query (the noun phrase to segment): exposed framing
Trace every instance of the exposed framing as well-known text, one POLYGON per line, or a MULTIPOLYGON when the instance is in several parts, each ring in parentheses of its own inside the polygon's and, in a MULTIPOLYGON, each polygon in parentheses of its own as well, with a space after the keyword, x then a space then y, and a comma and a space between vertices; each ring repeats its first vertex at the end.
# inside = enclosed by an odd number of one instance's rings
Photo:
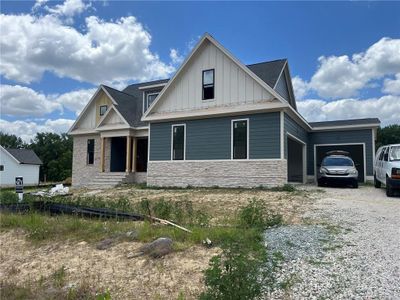
POLYGON ((362 145, 363 147, 363 151, 364 171, 364 183, 366 182, 367 178, 366 169, 367 171, 366 156, 366 144, 364 143, 331 143, 327 144, 314 144, 314 150, 313 148, 314 154, 313 152, 314 162, 314 180, 316 183, 317 179, 317 172, 316 153, 316 147, 321 146, 334 146, 357 145, 362 145))
POLYGON ((249 118, 243 118, 239 119, 232 119, 231 122, 231 160, 240 161, 245 160, 249 160, 250 153, 249 152, 250 149, 249 144, 250 139, 249 138, 249 131, 250 125, 249 118), (247 126, 246 131, 247 131, 246 152, 246 158, 244 159, 234 159, 233 156, 233 123, 237 121, 245 121, 247 122, 247 126))
MULTIPOLYGON (((293 135, 288 132, 286 132, 286 139, 291 139, 301 144, 302 144, 302 151, 303 171, 303 183, 306 183, 307 181, 307 143, 305 142, 293 135)), ((287 144, 288 146, 288 141, 287 144)), ((288 162, 288 159, 287 160, 288 162)))
POLYGON ((174 127, 178 127, 183 126, 184 128, 184 147, 183 156, 183 161, 185 161, 186 159, 186 124, 184 123, 180 123, 182 124, 173 124, 171 127, 171 161, 182 161, 182 160, 174 160, 173 157, 173 139, 174 127))

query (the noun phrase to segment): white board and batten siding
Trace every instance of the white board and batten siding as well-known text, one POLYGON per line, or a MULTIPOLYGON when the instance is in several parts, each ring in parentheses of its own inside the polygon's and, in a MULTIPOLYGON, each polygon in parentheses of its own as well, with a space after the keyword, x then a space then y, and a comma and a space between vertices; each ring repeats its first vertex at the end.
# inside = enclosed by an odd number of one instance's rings
POLYGON ((6 187, 15 186, 15 177, 22 176, 24 181, 24 186, 31 186, 39 184, 39 171, 40 165, 23 164, 19 164, 18 162, 2 149, 1 148, 0 159, 0 165, 3 165, 4 167, 3 171, 0 171, 0 187, 6 187))
POLYGON ((252 78, 224 53, 209 41, 205 41, 200 47, 184 68, 166 91, 162 97, 163 99, 156 104, 152 113, 164 113, 202 109, 216 107, 224 107, 273 101, 274 98, 268 91, 252 78), (210 100, 202 100, 202 70, 215 69, 214 78, 214 99, 210 100))

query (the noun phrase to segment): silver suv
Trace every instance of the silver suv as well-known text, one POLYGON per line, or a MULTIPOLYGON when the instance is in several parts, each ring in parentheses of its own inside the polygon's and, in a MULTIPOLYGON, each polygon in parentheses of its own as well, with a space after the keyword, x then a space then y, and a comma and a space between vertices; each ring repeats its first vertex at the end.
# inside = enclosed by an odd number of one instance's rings
POLYGON ((350 184, 353 188, 358 188, 358 172, 355 166, 354 162, 348 155, 349 153, 345 151, 331 151, 327 152, 327 156, 323 159, 321 164, 319 167, 317 175, 318 186, 322 186, 331 183, 339 183, 350 184))

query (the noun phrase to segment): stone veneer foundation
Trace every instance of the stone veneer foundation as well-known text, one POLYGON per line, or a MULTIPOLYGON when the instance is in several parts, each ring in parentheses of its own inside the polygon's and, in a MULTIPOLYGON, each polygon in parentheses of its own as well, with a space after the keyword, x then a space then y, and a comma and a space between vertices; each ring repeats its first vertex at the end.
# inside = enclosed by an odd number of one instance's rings
POLYGON ((80 136, 74 136, 73 141, 73 153, 72 176, 72 186, 85 186, 92 181, 93 178, 99 173, 100 169, 100 135, 82 135, 80 136), (87 164, 87 139, 95 139, 94 152, 94 164, 90 165, 87 164))
POLYGON ((269 160, 239 160, 193 161, 150 161, 148 164, 147 185, 152 186, 176 186, 181 187, 192 186, 209 187, 213 186, 228 187, 248 187, 267 186, 265 187, 278 186, 287 183, 287 159, 271 159, 269 160))

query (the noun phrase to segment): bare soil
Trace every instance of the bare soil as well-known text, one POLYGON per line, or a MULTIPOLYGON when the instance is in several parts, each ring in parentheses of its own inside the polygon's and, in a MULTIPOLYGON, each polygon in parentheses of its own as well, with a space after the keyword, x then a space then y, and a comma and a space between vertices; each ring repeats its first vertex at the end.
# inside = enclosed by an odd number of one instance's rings
MULTIPOLYGON (((36 246, 26 239, 24 232, 13 230, 0 232, 0 278, 17 285, 23 285, 27 282, 34 282, 49 276, 64 266, 67 274, 67 286, 71 287, 76 286, 83 282, 100 290, 109 290, 113 299, 177 299, 179 295, 184 295, 185 299, 195 299, 204 290, 203 272, 208 266, 210 259, 219 253, 219 248, 208 249, 201 246, 194 246, 186 250, 172 253, 160 259, 154 259, 146 257, 127 258, 128 253, 133 252, 144 244, 136 242, 122 242, 106 250, 97 250, 94 245, 83 242, 51 242, 36 246)), ((195 209, 200 209, 212 216, 212 224, 222 224, 226 218, 233 218, 238 208, 247 204, 249 200, 256 198, 264 201, 270 209, 283 215, 286 223, 293 224, 300 223, 302 215, 315 199, 309 195, 316 191, 300 192, 275 192, 263 190, 217 189, 202 189, 162 190, 142 189, 126 186, 109 190, 97 191, 80 190, 74 191, 74 195, 102 197, 114 201, 120 197, 124 197, 135 203, 143 199, 154 200, 162 198, 168 201, 191 200, 195 209)))

